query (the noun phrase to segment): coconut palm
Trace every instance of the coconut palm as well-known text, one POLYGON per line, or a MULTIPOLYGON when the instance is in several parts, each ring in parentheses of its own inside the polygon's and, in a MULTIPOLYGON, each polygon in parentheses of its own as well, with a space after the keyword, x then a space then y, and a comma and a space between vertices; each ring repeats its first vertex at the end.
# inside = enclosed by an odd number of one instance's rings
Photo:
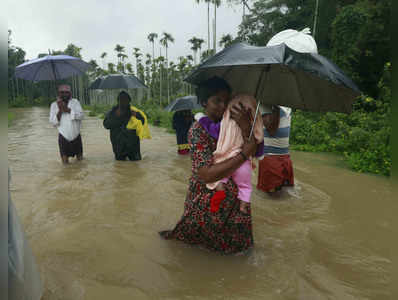
POLYGON ((224 34, 221 38, 219 42, 219 46, 224 48, 230 46, 233 40, 233 39, 232 35, 228 34, 224 34))
POLYGON ((201 55, 202 44, 205 42, 203 39, 199 38, 197 40, 197 44, 199 51, 199 58, 201 55))
POLYGON ((168 51, 169 43, 174 43, 174 39, 171 34, 164 32, 163 31, 163 35, 161 39, 160 40, 161 44, 165 47, 166 51, 166 77, 167 83, 168 99, 168 103, 170 103, 170 93, 168 75, 168 51))
POLYGON ((100 57, 102 59, 102 63, 104 70, 105 68, 105 58, 107 55, 107 53, 105 52, 103 52, 100 57))
POLYGON ((221 7, 221 0, 211 0, 211 1, 214 5, 214 25, 213 36, 214 40, 213 41, 213 48, 215 54, 217 52, 216 37, 216 31, 217 13, 217 9, 220 5, 221 7))
POLYGON ((108 69, 108 71, 110 74, 115 73, 115 64, 111 63, 108 63, 108 67, 107 65, 108 69))
POLYGON ((133 73, 133 68, 131 63, 127 63, 125 66, 126 71, 127 69, 128 74, 133 74, 134 72, 133 73))
POLYGON ((140 54, 140 49, 138 48, 133 48, 134 52, 133 50, 133 54, 136 59, 136 73, 138 77, 138 70, 139 66, 138 68, 140 61, 140 56, 142 56, 141 52, 140 54))
POLYGON ((121 55, 119 55, 125 52, 125 47, 118 44, 117 44, 114 50, 115 51, 117 52, 118 62, 118 64, 121 60, 121 55))
POLYGON ((191 50, 193 50, 194 56, 194 61, 196 65, 197 63, 197 52, 199 48, 198 45, 198 41, 197 43, 198 39, 195 37, 193 37, 187 42, 191 43, 192 47, 191 45, 191 50))
POLYGON ((156 33, 151 33, 147 36, 148 40, 152 43, 152 46, 153 50, 152 57, 155 58, 154 43, 156 38, 157 39, 158 38, 158 34, 156 33))
POLYGON ((204 2, 207 3, 207 16, 208 32, 208 42, 207 40, 208 45, 208 49, 210 49, 210 43, 211 45, 210 40, 210 2, 211 4, 212 0, 194 0, 199 4, 200 2, 204 2))

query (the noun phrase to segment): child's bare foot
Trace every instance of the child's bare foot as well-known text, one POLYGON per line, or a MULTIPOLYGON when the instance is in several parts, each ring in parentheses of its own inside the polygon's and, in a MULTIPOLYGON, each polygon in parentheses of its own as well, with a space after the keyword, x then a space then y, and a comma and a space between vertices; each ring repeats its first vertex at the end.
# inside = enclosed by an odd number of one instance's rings
POLYGON ((240 211, 243 213, 248 214, 249 209, 250 205, 249 203, 244 201, 240 200, 240 211))

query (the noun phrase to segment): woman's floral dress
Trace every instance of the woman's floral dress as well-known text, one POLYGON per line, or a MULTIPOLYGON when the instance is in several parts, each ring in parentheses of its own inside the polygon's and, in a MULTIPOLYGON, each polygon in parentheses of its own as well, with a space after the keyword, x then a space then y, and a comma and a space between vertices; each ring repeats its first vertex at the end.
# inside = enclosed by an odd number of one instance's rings
POLYGON ((216 140, 201 126, 199 122, 195 122, 189 132, 189 142, 191 149, 192 171, 192 175, 189 182, 189 187, 184 206, 184 212, 182 217, 173 230, 160 232, 161 236, 166 239, 174 239, 182 241, 189 244, 201 245, 211 250, 226 254, 237 253, 248 249, 253 246, 253 241, 251 215, 250 208, 248 214, 240 213, 239 202, 237 196, 239 190, 231 178, 225 185, 226 198, 221 203, 218 212, 212 213, 210 210, 210 200, 216 191, 207 189, 206 184, 198 178, 197 172, 200 167, 209 166, 213 163, 213 153, 216 148, 216 140))

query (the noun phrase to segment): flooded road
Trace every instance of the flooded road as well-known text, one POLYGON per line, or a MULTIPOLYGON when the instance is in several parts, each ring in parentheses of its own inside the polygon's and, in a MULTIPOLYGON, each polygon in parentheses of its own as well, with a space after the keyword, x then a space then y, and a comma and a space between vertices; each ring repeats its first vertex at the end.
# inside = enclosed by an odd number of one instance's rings
POLYGON ((138 162, 115 162, 108 133, 102 126, 102 120, 86 117, 81 128, 85 160, 65 166, 61 164, 58 152, 57 131, 48 122, 48 108, 16 109, 16 119, 8 131, 8 159, 12 174, 11 191, 13 199, 40 269, 44 285, 44 300, 177 299, 392 299, 390 289, 392 278, 392 248, 398 244, 396 238, 392 238, 392 223, 395 216, 391 183, 386 178, 352 172, 344 168, 340 158, 332 155, 296 152, 292 153, 296 186, 275 200, 255 189, 252 199, 253 222, 255 247, 248 256, 223 256, 188 246, 178 241, 166 241, 159 238, 157 231, 172 228, 181 216, 190 172, 190 158, 176 156, 175 136, 160 128, 151 127, 153 139, 141 143, 143 160, 138 162))

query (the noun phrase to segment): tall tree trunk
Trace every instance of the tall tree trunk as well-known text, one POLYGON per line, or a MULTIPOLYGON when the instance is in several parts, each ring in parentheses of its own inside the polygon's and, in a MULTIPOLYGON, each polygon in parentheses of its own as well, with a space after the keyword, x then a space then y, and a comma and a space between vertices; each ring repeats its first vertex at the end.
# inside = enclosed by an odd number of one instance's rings
POLYGON ((8 82, 10 83, 11 97, 12 102, 16 101, 15 100, 14 84, 13 79, 12 79, 8 82))
POLYGON ((315 14, 314 18, 313 33, 312 33, 314 40, 316 35, 317 20, 318 16, 319 4, 319 0, 316 0, 315 14))
POLYGON ((18 79, 19 78, 15 77, 16 85, 16 93, 17 97, 21 96, 19 94, 19 90, 18 79))
POLYGON ((216 13, 217 7, 216 3, 214 3, 214 39, 213 43, 214 47, 214 55, 216 52, 217 47, 216 44, 216 19, 217 21, 216 17, 216 13))
MULTIPOLYGON (((160 93, 159 102, 161 108, 162 98, 162 70, 163 62, 160 61, 159 67, 159 71, 160 85, 160 93)), ((161 47, 160 49, 160 57, 161 55, 161 47)))
POLYGON ((168 72, 169 74, 168 63, 168 47, 166 47, 166 75, 167 85, 168 101, 168 105, 170 102, 170 98, 169 83, 169 79, 168 72))
POLYGON ((210 13, 210 2, 207 3, 208 5, 207 17, 208 21, 208 50, 210 50, 210 15, 209 17, 210 13))

